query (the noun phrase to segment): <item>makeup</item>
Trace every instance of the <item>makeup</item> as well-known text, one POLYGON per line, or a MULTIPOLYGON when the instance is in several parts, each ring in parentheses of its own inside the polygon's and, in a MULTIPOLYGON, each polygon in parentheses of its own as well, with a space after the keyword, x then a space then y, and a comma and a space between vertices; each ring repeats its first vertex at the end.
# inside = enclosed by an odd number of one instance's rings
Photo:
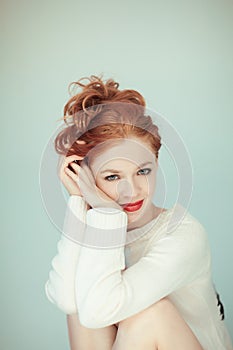
POLYGON ((139 210, 142 206, 144 200, 139 200, 141 201, 138 201, 134 203, 130 203, 125 206, 123 206, 123 208, 125 211, 132 212, 139 210))

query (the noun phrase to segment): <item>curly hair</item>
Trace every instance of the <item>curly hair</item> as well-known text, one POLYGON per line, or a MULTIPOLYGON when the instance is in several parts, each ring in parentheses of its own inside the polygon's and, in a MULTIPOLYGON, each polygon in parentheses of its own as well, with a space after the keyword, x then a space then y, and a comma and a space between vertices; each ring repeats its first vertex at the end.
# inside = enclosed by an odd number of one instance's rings
POLYGON ((157 158, 159 150, 161 146, 161 138, 158 131, 158 127, 153 123, 151 117, 145 115, 145 100, 141 94, 135 90, 130 89, 120 90, 119 84, 112 79, 105 81, 101 78, 93 75, 88 78, 83 78, 69 85, 69 90, 71 86, 82 90, 73 95, 64 106, 64 116, 59 120, 63 119, 67 126, 55 137, 55 149, 57 153, 68 156, 76 154, 85 157, 89 151, 97 145, 107 140, 134 137, 142 139, 148 142, 157 158), (77 143, 78 139, 86 142, 84 143, 77 143), (84 84, 84 80, 88 81, 84 84))

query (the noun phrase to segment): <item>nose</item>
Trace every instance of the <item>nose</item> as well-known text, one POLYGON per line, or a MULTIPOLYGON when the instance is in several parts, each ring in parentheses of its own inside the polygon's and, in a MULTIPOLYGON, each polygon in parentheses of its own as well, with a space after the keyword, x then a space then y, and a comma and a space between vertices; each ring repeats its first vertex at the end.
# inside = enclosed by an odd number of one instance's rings
POLYGON ((118 198, 118 202, 121 204, 123 204, 136 201, 142 198, 140 196, 142 189, 139 182, 139 181, 136 180, 131 178, 126 178, 128 179, 122 179, 122 180, 118 182, 117 190, 118 198))

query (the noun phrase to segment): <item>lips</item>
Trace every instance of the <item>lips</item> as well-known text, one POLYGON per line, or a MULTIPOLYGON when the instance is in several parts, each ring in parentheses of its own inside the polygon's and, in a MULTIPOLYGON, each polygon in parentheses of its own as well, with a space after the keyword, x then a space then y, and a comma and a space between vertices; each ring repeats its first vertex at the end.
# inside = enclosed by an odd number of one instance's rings
POLYGON ((143 203, 143 200, 139 200, 141 201, 138 201, 134 203, 130 203, 123 205, 123 209, 129 212, 133 212, 139 210, 141 207, 143 203))

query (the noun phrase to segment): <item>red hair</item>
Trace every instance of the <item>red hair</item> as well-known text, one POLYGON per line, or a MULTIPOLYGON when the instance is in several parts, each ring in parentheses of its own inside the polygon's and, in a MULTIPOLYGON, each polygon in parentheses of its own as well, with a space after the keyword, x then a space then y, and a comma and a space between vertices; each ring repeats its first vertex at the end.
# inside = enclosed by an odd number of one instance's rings
POLYGON ((147 142, 158 159, 158 153, 161 146, 161 138, 158 132, 158 127, 152 121, 151 117, 144 114, 145 102, 144 98, 139 92, 129 89, 123 90, 119 90, 119 84, 112 79, 109 79, 105 82, 99 77, 93 75, 89 78, 83 78, 76 82, 71 83, 69 86, 74 85, 74 87, 81 88, 81 92, 76 93, 69 99, 64 108, 64 114, 63 118, 67 127, 60 132, 55 139, 55 148, 57 153, 68 156, 76 154, 85 157, 89 151, 97 145, 107 140, 134 137, 139 138, 147 142), (85 144, 79 144, 75 142, 78 140, 82 140, 86 142, 85 144), (88 80, 87 84, 82 83, 83 80, 88 80))

